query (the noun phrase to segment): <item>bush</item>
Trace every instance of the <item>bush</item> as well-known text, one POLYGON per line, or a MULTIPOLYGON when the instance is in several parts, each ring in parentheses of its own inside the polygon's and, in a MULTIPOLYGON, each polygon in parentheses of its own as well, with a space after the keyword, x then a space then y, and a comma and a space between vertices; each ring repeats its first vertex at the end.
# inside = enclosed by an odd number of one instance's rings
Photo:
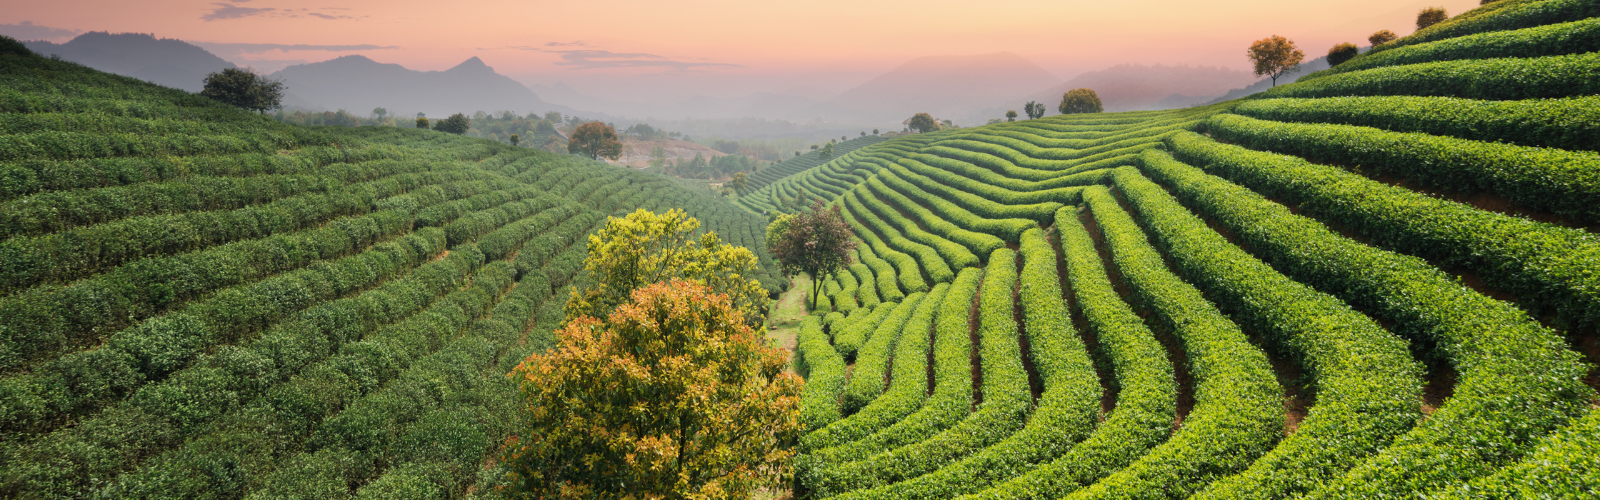
POLYGON ((1359 49, 1354 44, 1348 43, 1340 43, 1331 48, 1325 58, 1330 66, 1338 66, 1346 62, 1355 57, 1359 54, 1359 49))

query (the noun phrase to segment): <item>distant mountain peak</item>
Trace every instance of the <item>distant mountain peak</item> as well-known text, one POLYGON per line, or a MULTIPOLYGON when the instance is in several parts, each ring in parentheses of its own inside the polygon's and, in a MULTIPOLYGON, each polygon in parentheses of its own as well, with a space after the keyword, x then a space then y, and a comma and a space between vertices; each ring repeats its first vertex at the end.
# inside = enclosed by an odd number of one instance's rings
POLYGON ((446 71, 451 72, 481 72, 494 73, 493 69, 476 56, 474 56, 446 71))

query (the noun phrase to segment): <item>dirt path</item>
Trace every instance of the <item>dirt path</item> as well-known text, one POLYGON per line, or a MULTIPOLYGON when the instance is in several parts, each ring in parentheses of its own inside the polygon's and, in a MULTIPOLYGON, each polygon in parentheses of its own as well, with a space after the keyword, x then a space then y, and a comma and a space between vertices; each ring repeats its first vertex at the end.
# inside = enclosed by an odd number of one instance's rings
POLYGON ((807 296, 811 286, 811 279, 803 274, 792 279, 790 288, 773 303, 769 317, 767 337, 774 345, 789 352, 792 357, 797 341, 797 335, 802 319, 809 315, 807 296))

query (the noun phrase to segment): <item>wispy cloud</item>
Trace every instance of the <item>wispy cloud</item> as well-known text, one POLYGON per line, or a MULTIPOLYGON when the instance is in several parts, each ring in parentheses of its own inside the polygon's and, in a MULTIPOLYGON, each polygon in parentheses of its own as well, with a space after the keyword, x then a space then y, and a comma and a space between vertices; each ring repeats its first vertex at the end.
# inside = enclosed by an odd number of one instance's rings
POLYGON ((267 14, 278 10, 274 8, 260 8, 242 7, 227 3, 213 3, 214 9, 209 13, 201 16, 201 20, 212 21, 230 19, 234 19, 267 14))
POLYGON ((590 45, 580 40, 577 41, 567 42, 548 42, 543 45, 546 47, 585 47, 590 45))
POLYGON ((257 43, 228 43, 194 42, 195 44, 215 53, 240 54, 257 54, 272 51, 345 51, 398 49, 398 46, 388 46, 368 44, 336 45, 292 44, 257 43))
POLYGON ((646 53, 621 53, 595 49, 583 49, 581 50, 548 50, 547 52, 559 54, 563 60, 554 64, 581 69, 656 67, 669 68, 680 71, 693 69, 738 68, 744 66, 737 64, 709 62, 697 62, 670 60, 658 55, 646 53))
POLYGON ((17 24, 0 24, 0 35, 8 36, 18 40, 54 40, 70 38, 82 33, 82 31, 52 27, 34 24, 30 21, 23 21, 17 24))
POLYGON ((338 20, 361 19, 371 17, 352 15, 336 11, 347 11, 351 9, 340 7, 328 7, 318 8, 314 10, 309 8, 289 9, 282 9, 267 7, 256 8, 252 7, 243 7, 233 4, 247 2, 252 0, 229 0, 233 3, 212 3, 212 12, 202 15, 201 19, 208 21, 254 17, 294 18, 305 17, 313 17, 328 20, 338 20))

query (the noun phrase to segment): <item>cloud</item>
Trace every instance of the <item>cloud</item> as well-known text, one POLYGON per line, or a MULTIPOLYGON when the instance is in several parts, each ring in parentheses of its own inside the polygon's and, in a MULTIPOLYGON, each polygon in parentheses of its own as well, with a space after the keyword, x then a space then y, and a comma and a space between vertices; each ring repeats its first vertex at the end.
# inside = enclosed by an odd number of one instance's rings
POLYGON ((543 46, 550 47, 565 47, 574 46, 585 47, 590 45, 580 40, 579 41, 567 42, 548 42, 543 46))
POLYGON ((742 65, 726 63, 677 61, 667 59, 657 55, 645 53, 618 53, 605 50, 585 49, 579 50, 546 51, 561 55, 562 61, 554 64, 581 69, 643 67, 663 67, 681 71, 690 69, 733 68, 743 67, 742 65))
POLYGON ((226 3, 213 3, 214 9, 209 13, 201 16, 201 20, 211 21, 229 19, 234 19, 267 14, 277 10, 273 8, 257 8, 241 7, 226 3))
POLYGON ((8 36, 18 40, 54 40, 74 37, 83 32, 79 30, 74 30, 37 25, 28 20, 17 24, 0 24, 0 35, 8 36))
POLYGON ((329 20, 350 19, 355 19, 355 16, 345 15, 332 15, 315 12, 308 12, 307 15, 329 20))

